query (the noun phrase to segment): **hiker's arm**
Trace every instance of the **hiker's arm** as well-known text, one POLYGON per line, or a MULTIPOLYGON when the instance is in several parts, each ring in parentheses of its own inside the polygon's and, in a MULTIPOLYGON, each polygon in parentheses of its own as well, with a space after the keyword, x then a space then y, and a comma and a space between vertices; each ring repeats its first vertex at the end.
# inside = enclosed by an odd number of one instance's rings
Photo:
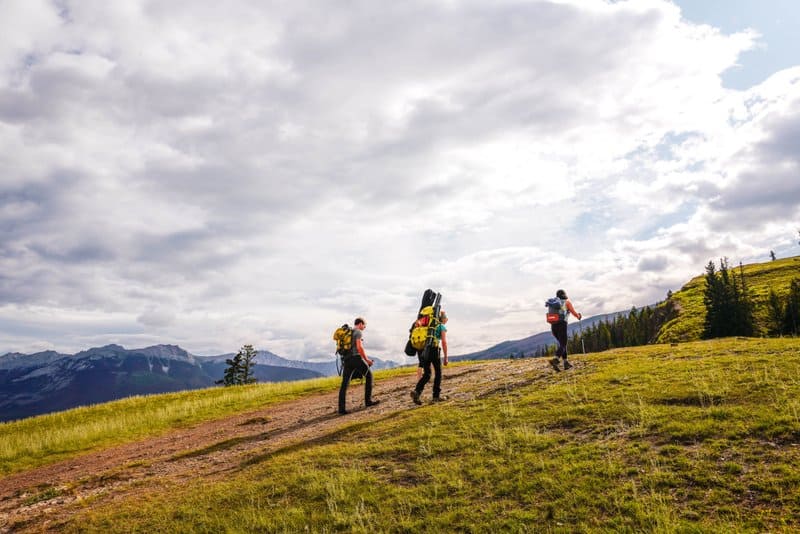
POLYGON ((448 351, 447 342, 446 331, 442 331, 441 334, 441 344, 443 352, 444 357, 443 364, 446 366, 448 363, 448 351))
POLYGON ((573 316, 574 316, 580 320, 583 316, 581 314, 576 312, 572 304, 568 299, 566 303, 567 309, 573 316))
POLYGON ((359 354, 364 361, 370 367, 373 363, 373 361, 368 358, 365 353, 362 343, 362 339, 358 338, 356 341, 356 347, 359 354))

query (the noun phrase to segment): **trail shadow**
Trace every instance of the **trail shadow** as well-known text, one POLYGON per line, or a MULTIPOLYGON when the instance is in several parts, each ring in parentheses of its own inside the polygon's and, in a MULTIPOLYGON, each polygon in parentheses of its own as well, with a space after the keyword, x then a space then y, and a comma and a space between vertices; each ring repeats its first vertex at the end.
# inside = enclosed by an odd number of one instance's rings
POLYGON ((297 430, 307 426, 334 419, 341 416, 335 413, 330 413, 307 419, 300 419, 290 425, 259 433, 232 438, 215 443, 203 448, 184 452, 174 455, 167 460, 171 462, 200 457, 213 453, 230 449, 242 444, 268 440, 297 430))
POLYGON ((498 394, 509 393, 514 390, 532 385, 537 383, 548 382, 549 375, 547 373, 517 381, 507 382, 485 391, 476 394, 475 399, 483 399, 494 396, 498 394))
MULTIPOLYGON (((338 428, 332 431, 320 434, 315 437, 287 445, 265 453, 253 456, 244 461, 239 464, 240 469, 260 463, 271 459, 276 456, 308 448, 309 446, 327 444, 335 441, 339 438, 346 435, 360 430, 377 423, 391 420, 396 418, 403 414, 406 410, 401 410, 389 413, 382 417, 367 420, 354 423, 342 428, 338 428)), ((339 417, 337 414, 333 417, 339 417)))

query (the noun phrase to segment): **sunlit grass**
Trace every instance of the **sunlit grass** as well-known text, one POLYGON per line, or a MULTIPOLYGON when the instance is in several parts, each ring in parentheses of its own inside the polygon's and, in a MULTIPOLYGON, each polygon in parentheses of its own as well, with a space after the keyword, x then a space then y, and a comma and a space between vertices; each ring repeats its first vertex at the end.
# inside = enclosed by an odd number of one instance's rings
POLYGON ((116 531, 255 532, 334 532, 791 532, 800 527, 800 424, 798 416, 800 357, 796 340, 725 340, 621 349, 576 358, 577 372, 551 374, 548 381, 498 392, 491 397, 410 410, 366 426, 354 425, 352 430, 304 447, 295 447, 244 466, 227 480, 176 488, 87 512, 74 520, 75 530, 116 531))

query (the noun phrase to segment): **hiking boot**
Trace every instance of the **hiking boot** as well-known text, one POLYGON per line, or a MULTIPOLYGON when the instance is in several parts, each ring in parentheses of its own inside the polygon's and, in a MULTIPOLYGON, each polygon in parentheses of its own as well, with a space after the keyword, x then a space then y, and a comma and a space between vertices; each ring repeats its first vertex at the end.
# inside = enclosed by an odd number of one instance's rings
POLYGON ((347 415, 349 412, 346 410, 338 410, 338 414, 341 415, 347 415))
POLYGON ((422 400, 421 402, 420 397, 421 394, 415 390, 414 389, 411 393, 411 397, 414 403, 418 405, 422 405, 422 400))
POLYGON ((432 402, 436 403, 445 401, 448 398, 445 396, 437 396, 432 398, 432 402))
POLYGON ((549 362, 552 367, 553 367, 555 371, 560 371, 559 364, 559 357, 555 357, 551 359, 550 358, 549 362))
POLYGON ((373 406, 379 404, 380 402, 380 400, 370 400, 365 403, 367 407, 373 406))
POLYGON ((567 370, 572 368, 574 366, 566 360, 564 360, 564 370, 567 370))

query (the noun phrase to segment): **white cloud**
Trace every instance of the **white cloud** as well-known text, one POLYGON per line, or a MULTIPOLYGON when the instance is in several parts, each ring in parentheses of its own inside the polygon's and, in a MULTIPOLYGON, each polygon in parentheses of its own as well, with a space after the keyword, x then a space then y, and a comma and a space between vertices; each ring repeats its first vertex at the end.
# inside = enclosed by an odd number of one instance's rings
POLYGON ((398 359, 420 295, 429 285, 444 292, 454 355, 543 330, 540 301, 564 286, 585 315, 652 303, 700 271, 710 257, 750 258, 777 246, 799 213, 796 189, 797 70, 786 70, 744 93, 721 88, 720 77, 759 36, 750 31, 730 35, 682 20, 677 6, 661 0, 585 1, 353 3, 326 10, 311 1, 269 6, 242 2, 142 2, 99 2, 4 2, 0 11, 0 115, 0 274, 0 351, 46 346, 65 352, 86 348, 88 343, 177 343, 196 353, 229 352, 248 342, 290 357, 321 358, 331 354, 331 330, 358 315, 369 317, 368 347, 376 356, 398 359))

